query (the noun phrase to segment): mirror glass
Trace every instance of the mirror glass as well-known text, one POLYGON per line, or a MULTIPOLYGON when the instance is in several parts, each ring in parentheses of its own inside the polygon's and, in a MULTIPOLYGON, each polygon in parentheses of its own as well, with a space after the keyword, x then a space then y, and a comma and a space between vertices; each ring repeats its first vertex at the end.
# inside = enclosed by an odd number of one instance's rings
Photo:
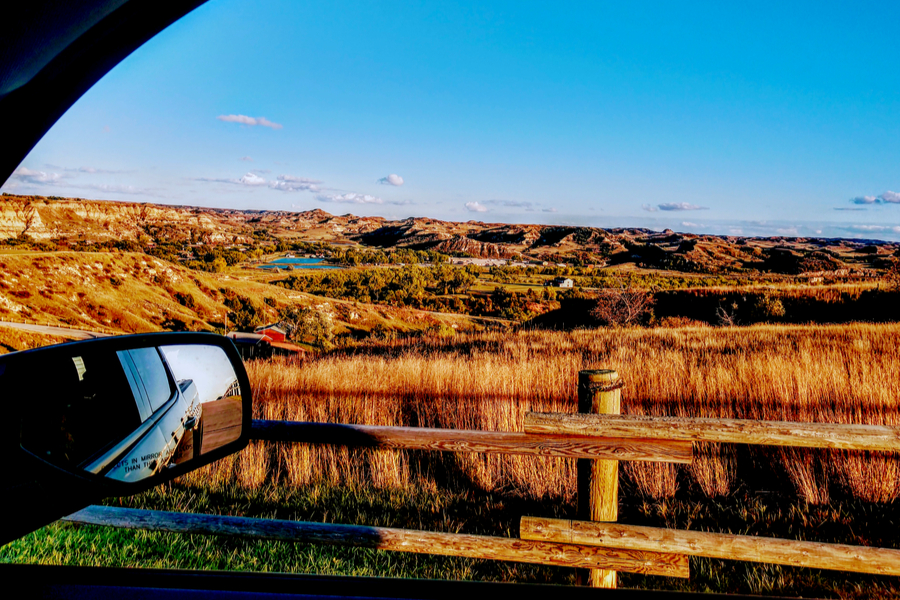
POLYGON ((226 353, 217 346, 191 344, 143 347, 120 350, 73 346, 71 354, 25 363, 18 369, 9 364, 3 375, 5 389, 14 390, 23 401, 20 437, 22 447, 47 461, 69 469, 77 469, 119 481, 141 481, 176 465, 182 465, 239 438, 242 425, 242 397, 237 375, 226 353))

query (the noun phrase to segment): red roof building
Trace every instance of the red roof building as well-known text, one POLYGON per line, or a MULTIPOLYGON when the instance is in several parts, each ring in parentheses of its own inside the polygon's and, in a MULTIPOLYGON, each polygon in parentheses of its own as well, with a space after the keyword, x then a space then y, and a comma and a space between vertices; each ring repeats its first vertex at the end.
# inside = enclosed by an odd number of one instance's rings
POLYGON ((286 332, 275 324, 266 325, 255 328, 254 332, 268 337, 271 342, 286 342, 286 332))

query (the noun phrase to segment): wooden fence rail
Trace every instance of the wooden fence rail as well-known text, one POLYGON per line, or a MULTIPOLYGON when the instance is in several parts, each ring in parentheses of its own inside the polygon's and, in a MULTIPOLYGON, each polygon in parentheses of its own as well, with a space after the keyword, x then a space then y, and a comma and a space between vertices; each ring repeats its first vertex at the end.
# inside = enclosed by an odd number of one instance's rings
POLYGON ((582 371, 579 375, 579 414, 525 413, 524 432, 473 431, 404 427, 253 420, 250 435, 253 440, 387 449, 512 454, 578 459, 578 521, 522 517, 520 539, 363 526, 314 523, 98 507, 91 507, 64 519, 71 522, 139 529, 357 546, 387 550, 566 566, 590 570, 585 581, 595 587, 615 587, 617 571, 680 577, 689 577, 688 556, 696 556, 900 576, 900 550, 625 525, 617 523, 618 461, 691 463, 693 441, 876 451, 900 451, 900 428, 890 426, 779 422, 721 419, 617 415, 622 384, 614 371, 582 371))
POLYGON ((690 573, 687 556, 640 550, 629 550, 475 535, 411 530, 391 528, 237 517, 92 506, 62 519, 72 523, 154 531, 213 535, 362 547, 385 550, 573 567, 611 569, 620 571, 687 578, 690 573))
POLYGON ((705 418, 666 417, 625 415, 597 415, 558 413, 525 413, 524 432, 535 435, 582 436, 585 440, 595 436, 610 438, 628 438, 677 440, 691 442, 718 442, 759 445, 896 452, 900 450, 900 427, 878 425, 814 423, 705 418))
POLYGON ((456 452, 496 453, 519 455, 535 455, 551 457, 680 463, 690 463, 692 459, 692 443, 683 441, 607 438, 576 439, 569 435, 531 435, 526 433, 438 429, 386 426, 333 424, 327 423, 253 420, 250 439, 269 441, 337 445, 359 447, 456 452))
POLYGON ((520 538, 529 540, 614 547, 636 550, 652 549, 656 551, 714 558, 886 575, 900 575, 900 550, 739 535, 635 526, 611 523, 576 521, 528 517, 522 517, 520 525, 520 538))

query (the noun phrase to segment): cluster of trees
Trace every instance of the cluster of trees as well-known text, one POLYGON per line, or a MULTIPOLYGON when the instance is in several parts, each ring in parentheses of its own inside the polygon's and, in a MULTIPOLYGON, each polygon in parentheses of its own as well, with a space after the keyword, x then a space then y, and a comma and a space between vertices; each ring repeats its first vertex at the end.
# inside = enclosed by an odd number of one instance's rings
POLYGON ((291 289, 320 296, 354 300, 366 303, 385 304, 429 310, 524 320, 542 311, 541 306, 553 301, 556 293, 550 290, 515 292, 498 286, 491 294, 468 294, 469 290, 478 278, 479 268, 474 266, 456 267, 444 264, 427 267, 408 265, 396 268, 373 269, 356 271, 333 271, 308 275, 293 275, 278 283, 291 289))
POLYGON ((100 242, 92 242, 81 240, 71 241, 57 238, 48 240, 36 240, 26 233, 13 237, 0 240, 0 245, 25 250, 32 250, 44 252, 50 252, 63 249, 81 252, 125 251, 132 252, 141 252, 144 248, 140 243, 134 240, 108 240, 100 242))
MULTIPOLYGON (((196 258, 191 260, 184 260, 181 264, 191 269, 210 272, 222 272, 228 267, 233 266, 245 260, 261 257, 264 250, 258 247, 243 251, 236 249, 227 249, 221 246, 204 246, 192 250, 196 258)), ((186 252, 184 244, 169 242, 164 242, 149 247, 144 250, 147 255, 172 262, 180 262, 186 252)))
POLYGON ((334 337, 332 320, 329 315, 310 307, 302 307, 293 305, 281 309, 279 326, 286 331, 288 337, 291 341, 305 343, 325 349, 330 348, 334 337))
POLYGON ((291 241, 285 240, 279 240, 272 248, 271 252, 297 252, 301 253, 328 256, 332 255, 332 247, 329 243, 321 242, 291 241))
POLYGON ((240 295, 229 289, 224 288, 219 291, 224 295, 224 303, 228 310, 228 319, 233 328, 244 331, 252 331, 255 327, 265 324, 267 313, 266 308, 255 299, 251 297, 240 295))
POLYGON ((498 286, 487 296, 482 296, 475 298, 474 314, 491 315, 502 318, 520 321, 527 320, 544 311, 556 298, 556 292, 546 289, 538 292, 531 288, 524 292, 517 292, 498 286))
MULTIPOLYGON (((334 338, 333 324, 330 316, 313 308, 296 305, 289 305, 278 310, 278 325, 284 330, 291 341, 305 343, 325 349, 329 348, 334 338)), ((228 289, 222 289, 225 304, 228 309, 228 319, 232 328, 243 331, 252 331, 258 326, 271 322, 271 311, 264 305, 275 306, 274 300, 268 298, 262 304, 256 298, 242 295, 228 289)), ((196 303, 192 295, 176 293, 176 299, 185 306, 193 307, 196 303)))
POLYGON ((54 241, 35 240, 25 232, 17 236, 0 240, 0 245, 15 248, 22 250, 35 250, 45 252, 54 251, 58 249, 57 245, 54 241))
POLYGON ((308 275, 294 275, 281 282, 285 287, 312 294, 336 298, 356 300, 360 302, 387 304, 420 308, 431 308, 434 304, 433 299, 434 295, 461 294, 467 292, 477 278, 477 268, 456 268, 443 264, 430 267, 407 265, 397 268, 373 269, 357 271, 333 271, 308 275))
POLYGON ((415 250, 403 248, 387 252, 378 249, 336 248, 330 252, 331 259, 339 264, 348 266, 371 265, 394 265, 437 264, 449 262, 449 256, 430 250, 415 250))
POLYGON ((734 276, 716 275, 684 276, 662 276, 654 274, 645 274, 629 273, 625 274, 597 274, 576 280, 578 287, 605 288, 634 287, 648 289, 680 289, 700 287, 737 287, 749 285, 764 280, 759 277, 754 278, 734 276))
POLYGON ((257 259, 263 255, 264 250, 258 247, 252 248, 245 252, 235 249, 224 249, 220 247, 214 247, 210 246, 197 253, 197 260, 189 261, 182 263, 189 268, 213 272, 223 272, 226 268, 251 259, 257 259))

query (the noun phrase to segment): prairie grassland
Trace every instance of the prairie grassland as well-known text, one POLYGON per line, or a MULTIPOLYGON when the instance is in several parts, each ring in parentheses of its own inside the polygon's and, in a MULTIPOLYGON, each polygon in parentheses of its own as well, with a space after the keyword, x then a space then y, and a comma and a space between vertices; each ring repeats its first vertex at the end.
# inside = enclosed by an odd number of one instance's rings
MULTIPOLYGON (((281 360, 251 362, 248 368, 255 391, 255 418, 512 431, 520 430, 525 411, 576 411, 577 372, 586 368, 615 368, 624 379, 623 413, 848 423, 899 424, 900 390, 900 324, 855 324, 828 326, 759 326, 736 328, 692 327, 665 329, 491 332, 388 342, 337 351, 300 362, 281 360)), ((540 458, 358 450, 324 446, 254 444, 242 453, 190 476, 209 482, 235 482, 252 488, 267 483, 291 486, 319 483, 390 488, 433 486, 473 486, 486 490, 505 490, 531 497, 571 499, 575 492, 574 461, 540 458)), ((678 488, 689 488, 711 497, 728 495, 740 485, 763 490, 792 489, 810 503, 826 503, 833 492, 873 502, 888 502, 900 497, 900 465, 893 454, 777 449, 708 444, 698 448, 698 456, 691 466, 622 463, 621 482, 640 494, 657 498, 673 496, 678 488)))

